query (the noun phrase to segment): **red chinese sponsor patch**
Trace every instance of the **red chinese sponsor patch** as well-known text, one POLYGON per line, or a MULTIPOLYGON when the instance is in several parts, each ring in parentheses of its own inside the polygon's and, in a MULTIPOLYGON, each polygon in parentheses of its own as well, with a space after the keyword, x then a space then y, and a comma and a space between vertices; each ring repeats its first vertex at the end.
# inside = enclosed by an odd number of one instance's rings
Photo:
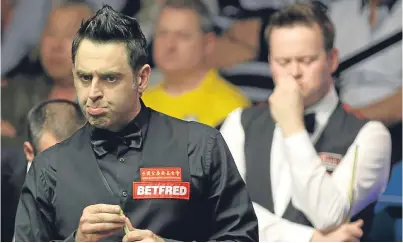
POLYGON ((133 182, 133 198, 136 199, 178 199, 189 200, 190 196, 190 182, 133 182))
POLYGON ((150 181, 182 181, 182 176, 180 167, 176 168, 140 168, 141 181, 143 182, 150 181))

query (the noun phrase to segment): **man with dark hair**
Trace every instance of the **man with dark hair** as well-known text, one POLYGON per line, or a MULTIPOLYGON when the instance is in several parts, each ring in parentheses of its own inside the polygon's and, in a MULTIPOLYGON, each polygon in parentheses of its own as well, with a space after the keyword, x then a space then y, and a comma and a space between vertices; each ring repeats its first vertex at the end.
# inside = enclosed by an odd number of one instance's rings
POLYGON ((80 108, 77 104, 67 100, 50 100, 42 103, 35 107, 29 112, 27 117, 28 133, 28 139, 23 145, 26 158, 30 166, 36 154, 52 146, 57 143, 65 140, 68 138, 84 125, 86 121, 84 116, 80 108))
POLYGON ((81 241, 163 241, 167 239, 183 241, 258 241, 257 219, 244 183, 237 170, 232 157, 221 135, 217 130, 198 123, 181 121, 146 107, 140 98, 148 84, 150 67, 146 62, 146 40, 137 21, 132 18, 118 13, 106 5, 81 26, 72 44, 73 74, 79 103, 88 123, 71 137, 36 156, 23 187, 16 222, 16 241, 48 241, 52 240, 81 241))
POLYGON ((28 130, 28 138, 23 147, 23 153, 20 146, 19 150, 10 148, 5 151, 1 158, 2 164, 1 176, 2 196, 2 201, 1 205, 2 209, 1 219, 2 223, 2 241, 12 241, 14 229, 15 216, 21 189, 25 179, 26 173, 30 166, 36 154, 68 138, 82 126, 86 123, 85 118, 77 104, 67 100, 50 100, 41 103, 30 110, 27 118, 28 130))
POLYGON ((377 121, 360 120, 344 110, 335 90, 332 75, 338 65, 338 52, 333 46, 335 31, 333 26, 320 5, 304 4, 295 4, 274 14, 266 33, 269 49, 269 61, 275 84, 275 89, 269 100, 269 106, 235 110, 223 124, 221 131, 233 155, 241 174, 245 179, 259 222, 259 231, 260 239, 266 241, 350 241, 365 240, 371 226, 375 203, 387 185, 390 165, 391 147, 391 140, 389 132, 383 124, 377 121), (355 222, 346 224, 350 219, 355 222))

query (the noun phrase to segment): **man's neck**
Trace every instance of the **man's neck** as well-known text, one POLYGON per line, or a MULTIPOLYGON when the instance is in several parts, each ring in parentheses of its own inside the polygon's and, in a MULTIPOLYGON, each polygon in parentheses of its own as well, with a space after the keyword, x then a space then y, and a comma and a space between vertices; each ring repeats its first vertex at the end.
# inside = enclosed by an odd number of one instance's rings
POLYGON ((208 68, 200 68, 202 69, 193 70, 188 72, 174 73, 164 73, 164 80, 163 87, 168 94, 175 96, 177 96, 187 92, 198 88, 201 84, 204 78, 208 71, 208 68))
POLYGON ((142 110, 140 99, 137 99, 135 107, 132 111, 131 113, 130 111, 127 117, 128 119, 119 124, 116 124, 116 125, 109 128, 107 130, 114 132, 119 132, 121 131, 140 114, 141 108, 142 110))

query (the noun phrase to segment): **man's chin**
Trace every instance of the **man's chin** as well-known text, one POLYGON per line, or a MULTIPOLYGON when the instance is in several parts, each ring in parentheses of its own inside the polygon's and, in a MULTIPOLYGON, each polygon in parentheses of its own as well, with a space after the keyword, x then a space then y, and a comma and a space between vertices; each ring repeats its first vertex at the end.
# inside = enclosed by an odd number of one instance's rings
POLYGON ((103 129, 107 129, 109 127, 109 123, 107 119, 102 117, 89 117, 88 120, 89 123, 93 126, 97 128, 103 129))

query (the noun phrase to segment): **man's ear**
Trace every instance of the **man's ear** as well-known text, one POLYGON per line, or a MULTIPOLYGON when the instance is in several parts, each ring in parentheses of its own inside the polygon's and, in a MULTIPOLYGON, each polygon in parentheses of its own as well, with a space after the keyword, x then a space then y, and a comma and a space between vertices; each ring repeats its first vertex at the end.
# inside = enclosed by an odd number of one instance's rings
POLYGON ((339 52, 337 48, 333 48, 333 49, 329 51, 328 56, 328 60, 330 72, 333 73, 336 71, 339 65, 339 52))
POLYGON ((26 159, 28 162, 32 162, 34 158, 35 155, 33 146, 30 142, 26 141, 25 143, 24 141, 23 148, 26 159))
POLYGON ((149 80, 150 79, 151 67, 147 64, 145 64, 138 72, 137 79, 137 83, 138 91, 140 95, 145 91, 148 86, 149 80))

